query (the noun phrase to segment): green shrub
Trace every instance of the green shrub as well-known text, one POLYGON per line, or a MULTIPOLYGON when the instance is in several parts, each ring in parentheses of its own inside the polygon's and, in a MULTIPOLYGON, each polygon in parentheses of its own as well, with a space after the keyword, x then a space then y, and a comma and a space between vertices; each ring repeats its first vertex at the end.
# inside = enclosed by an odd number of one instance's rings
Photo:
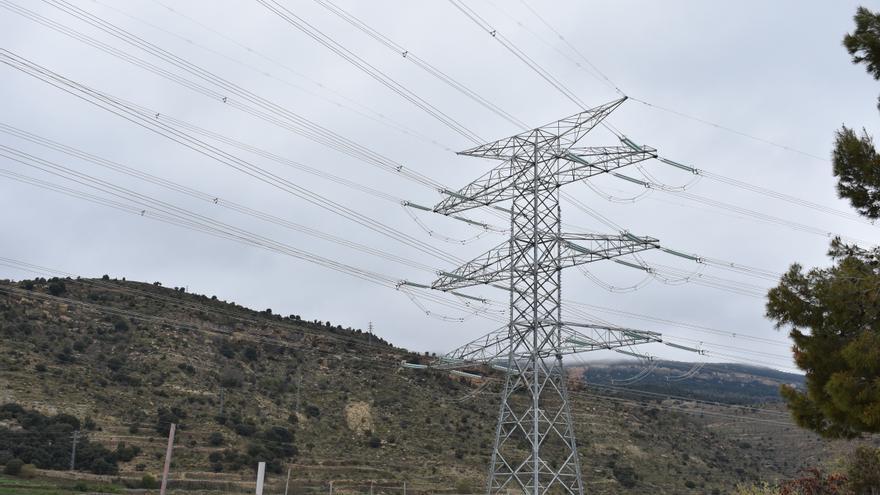
POLYGON ((22 460, 15 458, 7 462, 4 470, 4 474, 15 476, 19 475, 24 464, 22 460))
POLYGON ((62 280, 58 279, 53 279, 48 286, 48 290, 50 294, 54 296, 58 296, 66 292, 66 285, 62 280))
POLYGON ((150 474, 144 474, 141 479, 141 483, 140 484, 141 488, 146 489, 154 489, 159 488, 159 483, 155 477, 150 474))
POLYGON ((860 446, 855 451, 847 466, 848 487, 856 494, 867 494, 880 493, 880 448, 872 448, 865 446, 860 446))
POLYGON ((209 441, 210 445, 215 446, 220 446, 223 444, 224 440, 222 433, 218 432, 212 432, 209 438, 209 441))

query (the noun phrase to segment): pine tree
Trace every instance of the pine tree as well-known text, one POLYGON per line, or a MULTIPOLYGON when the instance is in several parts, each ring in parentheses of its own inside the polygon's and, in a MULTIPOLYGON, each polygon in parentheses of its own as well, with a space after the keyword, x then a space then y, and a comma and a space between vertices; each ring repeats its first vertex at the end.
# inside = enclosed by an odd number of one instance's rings
MULTIPOLYGON (((845 244, 835 238, 828 253, 835 265, 830 268, 805 270, 795 263, 768 295, 767 316, 776 321, 777 327, 792 327, 790 335, 794 343, 794 358, 797 366, 806 372, 806 391, 784 386, 781 392, 797 424, 827 437, 852 438, 864 433, 880 433, 880 248, 866 249, 845 244)), ((864 131, 859 135, 845 126, 836 134, 832 171, 838 179, 837 191, 862 215, 871 219, 880 218, 880 157, 870 136, 864 131)), ((860 6, 854 18, 857 29, 844 37, 843 43, 855 64, 865 64, 867 72, 880 81, 880 15, 860 6)))

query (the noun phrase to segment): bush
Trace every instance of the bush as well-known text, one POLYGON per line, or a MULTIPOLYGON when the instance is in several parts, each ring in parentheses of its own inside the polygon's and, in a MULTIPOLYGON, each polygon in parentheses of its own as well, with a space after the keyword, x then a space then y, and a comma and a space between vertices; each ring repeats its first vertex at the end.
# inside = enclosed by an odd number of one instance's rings
POLYGON ((159 483, 155 477, 149 474, 143 474, 140 485, 144 489, 154 489, 159 488, 159 483))
POLYGON ((128 331, 130 327, 129 326, 128 322, 122 319, 118 319, 114 324, 114 330, 117 332, 124 332, 128 331))
POLYGON ((371 438, 370 436, 368 443, 369 447, 374 448, 379 448, 381 445, 381 441, 378 437, 374 436, 372 436, 371 438))
POLYGON ((260 356, 256 348, 252 346, 246 346, 243 352, 243 357, 249 361, 254 361, 260 356))
POLYGON ((36 470, 36 466, 33 464, 25 464, 21 466, 20 471, 18 475, 19 476, 26 479, 30 479, 35 478, 37 474, 36 470))
POLYGON ((129 462, 137 456, 141 451, 140 447, 136 446, 128 446, 124 443, 120 443, 117 447, 115 452, 115 456, 117 460, 124 462, 129 462))
POLYGON ((222 369, 219 379, 220 385, 226 388, 237 388, 242 386, 244 382, 244 375, 240 370, 230 367, 222 369))
POLYGON ((469 494, 473 492, 473 484, 469 480, 463 479, 459 479, 455 484, 455 489, 456 493, 461 494, 469 494))
POLYGON ((22 460, 15 458, 7 462, 4 470, 4 474, 15 476, 19 475, 24 464, 22 460))
POLYGON ((839 474, 825 474, 820 470, 816 468, 812 468, 805 471, 806 476, 799 478, 783 482, 780 486, 779 495, 843 495, 847 493, 846 484, 846 477, 839 474))
POLYGON ((224 439, 223 435, 219 432, 212 432, 209 438, 209 441, 210 445, 215 446, 220 446, 224 443, 224 439))
POLYGON ((855 451, 847 466, 847 477, 849 481, 849 487, 855 494, 863 494, 880 493, 880 448, 876 449, 864 446, 860 446, 855 451))
POLYGON ((63 281, 58 279, 53 279, 48 286, 48 290, 50 294, 54 296, 58 296, 66 292, 66 287, 63 281))

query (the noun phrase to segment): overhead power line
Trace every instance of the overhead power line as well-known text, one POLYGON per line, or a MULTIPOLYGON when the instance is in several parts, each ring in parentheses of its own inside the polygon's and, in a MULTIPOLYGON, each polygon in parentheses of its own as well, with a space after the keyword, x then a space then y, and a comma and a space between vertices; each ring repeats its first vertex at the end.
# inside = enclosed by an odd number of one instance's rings
POLYGON ((318 4, 389 49, 403 58, 411 62, 426 72, 495 114, 513 124, 522 130, 529 126, 510 114, 497 105, 488 100, 426 61, 422 59, 412 52, 371 27, 357 17, 343 9, 329 0, 314 0, 318 4))
POLYGON ((653 103, 624 92, 617 84, 602 71, 576 46, 525 0, 519 0, 529 12, 533 16, 559 39, 568 50, 577 58, 589 67, 589 69, 563 52, 555 45, 547 41, 527 24, 511 14, 498 3, 491 0, 487 0, 487 2, 535 38, 555 51, 565 59, 587 74, 609 87, 622 96, 627 96, 632 100, 647 107, 700 123, 720 130, 756 141, 787 151, 818 160, 826 162, 830 159, 765 138, 705 119, 691 115, 685 112, 653 103))
POLYGON ((205 24, 162 2, 155 1, 168 11, 196 25, 262 59, 307 82, 318 90, 310 89, 250 63, 208 46, 134 14, 127 10, 96 0, 92 0, 97 4, 191 45, 243 67, 263 76, 322 100, 334 106, 339 107, 406 135, 436 146, 445 151, 453 151, 449 146, 423 134, 415 129, 391 118, 361 102, 347 96, 312 77, 291 67, 278 59, 267 56, 261 51, 242 44, 229 36, 205 24), (326 96, 324 92, 331 93, 333 97, 326 96))
POLYGON ((70 37, 205 96, 214 101, 236 109, 335 150, 436 190, 443 189, 443 185, 401 164, 308 119, 282 106, 255 94, 205 69, 98 18, 66 3, 52 2, 56 7, 81 20, 211 85, 216 89, 199 84, 107 44, 85 35, 66 26, 6 0, 0 0, 0 6, 70 37))
POLYGON ((255 0, 267 9, 286 22, 342 58, 358 69, 410 102, 456 132, 475 144, 484 140, 463 125, 383 72, 354 53, 301 17, 280 3, 274 0, 255 0))
MULTIPOLYGON (((428 271, 434 273, 436 269, 428 265, 334 235, 292 221, 267 212, 252 208, 216 195, 197 190, 163 178, 144 172, 142 168, 131 167, 67 146, 19 129, 0 123, 0 131, 65 154, 140 180, 156 185, 222 208, 227 209, 304 234, 344 246, 414 268, 428 271)), ((0 145, 0 150, 11 150, 7 146, 0 145)), ((21 150, 15 150, 18 154, 21 150)))
POLYGON ((155 116, 142 113, 104 94, 68 79, 3 49, 0 49, 0 62, 12 67, 121 117, 191 149, 220 163, 289 194, 299 197, 316 206, 349 219, 367 228, 387 237, 420 250, 437 258, 452 263, 461 261, 433 246, 339 203, 322 196, 309 189, 292 182, 241 158, 224 151, 182 131, 167 125, 155 116))
MULTIPOLYGON (((482 29, 488 32, 534 71, 540 74, 561 93, 579 105, 583 107, 584 103, 580 100, 567 88, 558 84, 558 80, 547 78, 552 77, 549 72, 532 59, 525 60, 517 53, 522 53, 522 50, 516 47, 513 42, 502 37, 500 33, 484 18, 458 0, 448 0, 457 8, 482 29)), ((753 185, 746 182, 710 172, 705 172, 704 176, 723 183, 769 196, 774 198, 839 216, 866 223, 871 223, 852 214, 783 193, 777 192, 765 187, 753 185)), ((771 144, 817 158, 822 158, 803 152, 743 133, 738 133, 771 144)), ((624 142, 628 141, 621 131, 615 128, 611 124, 607 124, 607 128, 624 142)), ((615 90, 627 97, 629 97, 603 74, 599 76, 607 80, 615 90)), ((576 53, 592 67, 596 67, 579 51, 574 49, 576 53)), ((768 215, 755 212, 745 213, 753 218, 763 214, 767 220, 768 215)), ((669 164, 676 164, 677 162, 660 157, 660 161, 669 164)), ((584 66, 573 61, 568 59, 584 71, 584 66)), ((563 36, 554 29, 554 33, 564 40, 563 36)), ((686 168, 695 173, 699 169, 686 168)), ((828 236, 828 232, 821 232, 818 234, 828 236)), ((541 21, 549 26, 546 20, 541 17, 541 21)), ((810 231, 799 226, 793 228, 810 231)), ((638 100, 642 103, 647 103, 643 100, 638 100)), ((531 12, 535 10, 528 7, 531 12)), ((529 31, 538 36, 533 31, 529 31)))

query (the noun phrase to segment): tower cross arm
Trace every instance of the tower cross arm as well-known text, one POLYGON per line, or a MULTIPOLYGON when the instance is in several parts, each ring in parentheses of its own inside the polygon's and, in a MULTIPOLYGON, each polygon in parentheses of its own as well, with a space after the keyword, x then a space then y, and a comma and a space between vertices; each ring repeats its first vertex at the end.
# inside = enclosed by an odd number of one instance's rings
POLYGON ((535 146, 562 149, 567 149, 572 146, 582 137, 599 124, 627 99, 624 97, 575 114, 546 125, 475 147, 458 153, 460 155, 493 159, 507 160, 535 146))
POLYGON ((610 259, 652 249, 660 248, 659 240, 651 237, 641 237, 626 233, 622 235, 573 234, 562 233, 561 237, 562 249, 560 268, 566 268, 596 261, 610 259))
MULTIPOLYGON (((602 325, 572 322, 558 322, 559 330, 558 337, 559 341, 538 352, 541 358, 552 358, 558 353, 563 355, 576 354, 600 350, 609 350, 642 344, 663 342, 661 333, 609 325, 602 325)), ((511 333, 509 326, 505 325, 449 352, 438 358, 430 367, 442 369, 468 368, 478 366, 488 366, 505 371, 511 359, 510 349, 518 336, 511 333)), ((515 352, 511 358, 515 361, 528 359, 528 352, 515 352)))
POLYGON ((450 272, 440 272, 438 278, 432 283, 432 288, 446 291, 454 289, 484 284, 490 284, 510 278, 510 273, 512 260, 509 243, 505 242, 450 272))
MULTIPOLYGON (((587 263, 614 258, 659 247, 659 240, 649 237, 640 237, 628 233, 621 235, 577 234, 563 234, 559 236, 548 234, 542 242, 559 242, 563 250, 558 263, 550 268, 558 270, 587 263)), ((511 265, 515 260, 510 251, 510 244, 505 242, 452 271, 440 272, 440 276, 432 284, 432 288, 445 291, 486 284, 501 287, 497 283, 507 281, 512 277, 511 265)))
POLYGON ((556 177, 557 184, 563 185, 592 177, 600 174, 613 172, 618 169, 650 159, 657 158, 656 149, 645 147, 638 150, 623 146, 616 147, 596 147, 574 148, 567 150, 560 157, 565 161, 561 161, 556 177))
MULTIPOLYGON (((608 147, 583 147, 550 152, 540 158, 544 172, 543 180, 560 186, 616 170, 639 162, 657 157, 655 149, 646 147, 637 150, 624 146, 612 146, 608 147)), ((491 205, 512 199, 517 193, 515 183, 528 172, 533 164, 526 158, 514 156, 498 165, 484 175, 458 191, 441 190, 447 197, 434 207, 433 211, 447 215, 478 207, 491 205)))

